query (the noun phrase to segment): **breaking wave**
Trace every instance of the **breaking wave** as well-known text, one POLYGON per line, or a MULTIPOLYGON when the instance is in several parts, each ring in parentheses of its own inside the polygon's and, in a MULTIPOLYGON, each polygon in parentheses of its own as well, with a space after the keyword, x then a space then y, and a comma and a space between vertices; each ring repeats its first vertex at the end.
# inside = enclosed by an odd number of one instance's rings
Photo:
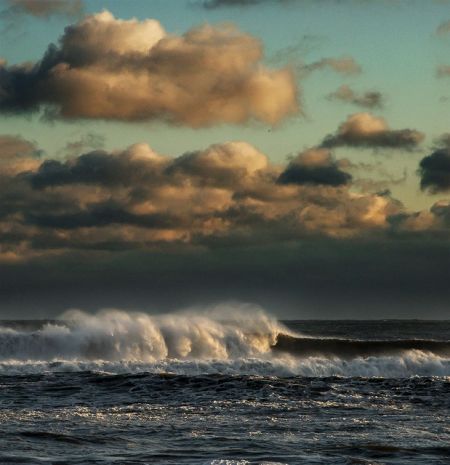
POLYGON ((218 373, 236 375, 325 377, 329 376, 396 377, 423 376, 450 376, 450 341, 420 340, 361 340, 307 337, 292 332, 287 327, 258 308, 247 306, 221 307, 205 312, 188 312, 153 316, 142 313, 130 313, 118 310, 105 310, 93 315, 77 310, 66 312, 59 320, 47 323, 36 329, 0 326, 0 374, 40 373, 46 371, 98 371, 116 373, 148 372, 193 375, 218 373))
POLYGON ((167 359, 215 359, 226 360, 238 358, 256 357, 270 351, 279 333, 289 330, 259 309, 244 307, 231 309, 217 308, 208 312, 188 312, 153 316, 142 313, 129 313, 117 310, 104 310, 92 315, 76 310, 67 311, 58 321, 46 324, 40 329, 33 331, 25 331, 4 327, 0 328, 0 360, 10 359, 27 360, 95 360, 141 362, 151 362, 167 359))

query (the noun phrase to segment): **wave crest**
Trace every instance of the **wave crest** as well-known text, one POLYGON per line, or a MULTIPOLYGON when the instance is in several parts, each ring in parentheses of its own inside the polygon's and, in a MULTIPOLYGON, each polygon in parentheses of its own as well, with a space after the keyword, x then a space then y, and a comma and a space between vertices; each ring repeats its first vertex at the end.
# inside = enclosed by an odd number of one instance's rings
POLYGON ((279 333, 288 331, 284 326, 257 308, 248 306, 229 308, 218 307, 206 313, 192 312, 153 316, 142 313, 129 313, 118 310, 103 310, 93 316, 79 310, 71 310, 62 315, 62 320, 57 323, 49 323, 37 331, 19 331, 8 328, 0 328, 0 360, 42 360, 47 361, 55 359, 74 360, 93 360, 151 362, 164 359, 211 359, 226 360, 238 358, 255 357, 269 352, 279 333))

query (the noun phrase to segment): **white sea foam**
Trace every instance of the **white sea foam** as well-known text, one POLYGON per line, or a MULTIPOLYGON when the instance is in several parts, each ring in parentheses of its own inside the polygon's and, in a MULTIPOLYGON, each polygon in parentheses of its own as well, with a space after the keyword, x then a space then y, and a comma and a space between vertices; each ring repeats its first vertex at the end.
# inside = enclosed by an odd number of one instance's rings
POLYGON ((370 377, 405 378, 413 376, 440 377, 450 377, 450 360, 422 352, 411 351, 400 356, 357 358, 350 361, 335 358, 315 357, 299 358, 285 357, 236 359, 228 360, 181 360, 173 359, 152 362, 114 361, 98 360, 94 361, 72 360, 39 361, 33 360, 11 360, 0 362, 0 374, 16 375, 49 372, 74 372, 89 371, 114 374, 133 373, 167 373, 192 376, 208 374, 243 375, 285 377, 295 376, 314 377, 338 376, 343 377, 370 377))

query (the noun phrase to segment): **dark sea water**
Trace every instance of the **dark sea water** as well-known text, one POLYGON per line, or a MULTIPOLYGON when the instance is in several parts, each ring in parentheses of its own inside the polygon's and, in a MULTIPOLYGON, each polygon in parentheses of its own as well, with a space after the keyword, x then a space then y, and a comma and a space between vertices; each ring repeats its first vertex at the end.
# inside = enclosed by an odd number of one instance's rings
POLYGON ((414 321, 295 321, 280 323, 261 312, 242 309, 226 315, 184 314, 155 317, 111 311, 91 316, 77 312, 65 315, 64 320, 50 321, 0 322, 0 464, 212 464, 216 465, 281 464, 415 464, 419 465, 450 464, 450 322, 414 321))

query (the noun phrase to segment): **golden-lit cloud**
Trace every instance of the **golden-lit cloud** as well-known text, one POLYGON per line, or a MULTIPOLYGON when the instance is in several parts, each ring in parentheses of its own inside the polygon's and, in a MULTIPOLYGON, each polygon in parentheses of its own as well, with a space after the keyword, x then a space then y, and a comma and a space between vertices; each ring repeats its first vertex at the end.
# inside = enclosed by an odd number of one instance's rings
POLYGON ((80 118, 131 121, 158 120, 195 127, 199 127, 222 123, 242 124, 251 121, 260 121, 273 125, 298 112, 298 91, 292 71, 288 68, 270 69, 263 65, 263 49, 260 41, 230 25, 205 25, 191 29, 182 36, 168 34, 157 20, 119 20, 107 11, 102 11, 66 28, 57 46, 51 45, 38 63, 8 66, 4 62, 0 67, 0 111, 16 113, 46 109, 48 115, 70 119, 80 118))

